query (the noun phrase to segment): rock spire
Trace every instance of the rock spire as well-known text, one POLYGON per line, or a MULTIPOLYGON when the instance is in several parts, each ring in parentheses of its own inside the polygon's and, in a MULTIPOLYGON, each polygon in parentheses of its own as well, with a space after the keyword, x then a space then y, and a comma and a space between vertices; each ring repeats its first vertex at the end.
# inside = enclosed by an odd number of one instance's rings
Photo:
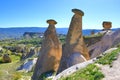
POLYGON ((82 34, 82 17, 84 14, 84 12, 78 9, 72 9, 72 12, 74 12, 74 14, 71 21, 68 33, 67 34, 66 42, 64 46, 63 47, 62 56, 59 69, 58 72, 58 73, 69 67, 78 63, 83 62, 90 59, 89 56, 88 50, 84 42, 82 34))
POLYGON ((62 45, 59 40, 57 36, 57 34, 55 28, 55 24, 56 24, 58 23, 54 20, 50 19, 51 20, 47 20, 47 22, 49 25, 47 29, 44 34, 44 38, 41 48, 39 56, 36 64, 32 78, 32 80, 43 80, 40 78, 41 74, 42 74, 49 71, 57 71, 59 66, 60 61, 62 53, 62 45))

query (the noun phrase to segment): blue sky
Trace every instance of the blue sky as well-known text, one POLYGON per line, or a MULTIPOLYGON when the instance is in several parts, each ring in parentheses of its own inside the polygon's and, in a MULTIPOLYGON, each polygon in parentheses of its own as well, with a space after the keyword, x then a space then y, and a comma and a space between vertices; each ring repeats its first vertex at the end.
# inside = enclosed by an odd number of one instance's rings
POLYGON ((102 29, 102 22, 105 21, 111 21, 112 23, 113 28, 119 28, 120 26, 120 0, 0 0, 0 27, 48 27, 48 25, 46 22, 46 20, 51 19, 53 19, 57 21, 59 23, 55 26, 58 27, 69 27, 70 22, 73 15, 73 14, 71 11, 71 9, 75 8, 80 9, 86 14, 83 17, 83 29, 102 29))

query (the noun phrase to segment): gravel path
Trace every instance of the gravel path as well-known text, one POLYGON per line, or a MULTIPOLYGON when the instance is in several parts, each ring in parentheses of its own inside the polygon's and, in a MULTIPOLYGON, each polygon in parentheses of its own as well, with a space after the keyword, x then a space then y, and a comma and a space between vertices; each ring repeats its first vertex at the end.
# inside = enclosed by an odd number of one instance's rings
POLYGON ((113 62, 113 66, 110 68, 110 66, 108 65, 101 66, 102 73, 106 76, 105 77, 103 80, 120 80, 120 55, 119 53, 118 58, 117 60, 113 62))

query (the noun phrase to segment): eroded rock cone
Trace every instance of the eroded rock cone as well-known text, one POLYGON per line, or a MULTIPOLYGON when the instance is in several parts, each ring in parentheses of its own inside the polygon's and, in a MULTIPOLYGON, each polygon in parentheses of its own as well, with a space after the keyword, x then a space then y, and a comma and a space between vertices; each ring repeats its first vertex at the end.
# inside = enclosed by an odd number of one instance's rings
POLYGON ((72 9, 72 13, 73 12, 75 13, 73 17, 72 18, 68 33, 67 34, 66 42, 64 46, 63 45, 63 50, 60 66, 58 72, 58 73, 69 67, 78 63, 83 62, 89 59, 89 54, 86 46, 85 45, 82 34, 82 16, 85 14, 80 10, 76 9, 72 9))
POLYGON ((62 53, 62 44, 60 43, 56 33, 55 26, 53 25, 57 24, 57 22, 53 20, 48 20, 47 22, 49 25, 48 29, 46 30, 44 36, 45 36, 42 44, 41 49, 38 60, 37 61, 34 72, 32 78, 32 80, 43 80, 40 78, 41 74, 42 74, 49 71, 57 71, 59 66, 60 61, 62 53))

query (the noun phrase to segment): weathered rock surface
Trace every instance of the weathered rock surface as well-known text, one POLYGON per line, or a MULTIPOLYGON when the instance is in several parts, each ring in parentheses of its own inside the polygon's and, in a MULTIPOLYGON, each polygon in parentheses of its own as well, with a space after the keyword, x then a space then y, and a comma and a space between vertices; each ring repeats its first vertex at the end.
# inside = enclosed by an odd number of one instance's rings
MULTIPOLYGON (((17 45, 17 46, 13 48, 13 52, 15 52, 20 53, 18 52, 22 53, 26 51, 25 49, 26 45, 22 44, 21 44, 17 45)), ((12 51, 11 48, 10 50, 12 51)))
POLYGON ((40 48, 42 47, 26 47, 28 46, 24 47, 22 54, 21 60, 24 60, 33 56, 38 56, 38 55, 40 51, 40 48))
POLYGON ((94 58, 98 56, 105 51, 113 46, 114 46, 120 43, 120 29, 114 32, 107 32, 100 41, 94 44, 87 48, 89 48, 89 51, 91 55, 90 54, 91 58, 94 58))
POLYGON ((83 55, 82 55, 79 53, 75 53, 73 54, 69 57, 68 64, 70 66, 80 63, 86 61, 86 60, 83 55))
POLYGON ((43 79, 40 79, 40 75, 46 72, 51 71, 57 71, 59 66, 60 61, 62 53, 62 44, 60 43, 56 33, 55 26, 53 25, 57 24, 57 22, 53 20, 48 20, 47 23, 49 23, 49 27, 48 28, 45 32, 44 36, 45 36, 42 44, 41 49, 38 60, 37 61, 34 72, 32 78, 32 80, 41 80, 43 79))
POLYGON ((24 59, 23 60, 33 56, 34 54, 35 56, 35 47, 25 47, 23 53, 22 54, 22 58, 20 59, 24 59))
POLYGON ((73 17, 72 18, 68 33, 67 34, 66 42, 64 46, 63 45, 63 49, 62 56, 60 66, 58 72, 58 73, 71 66, 78 63, 83 62, 89 59, 89 54, 86 46, 83 39, 82 32, 82 17, 84 14, 81 10, 75 9, 71 9, 73 10, 71 11, 75 13, 73 17), (81 56, 82 55, 84 56, 81 56))
MULTIPOLYGON (((89 38, 85 37, 84 36, 84 40, 87 47, 88 47, 100 41, 103 36, 95 36, 90 38, 88 37, 89 38)), ((99 34, 98 33, 98 35, 99 35, 99 34)))
POLYGON ((94 63, 94 59, 90 59, 92 60, 89 60, 85 62, 74 65, 66 69, 54 77, 53 80, 58 80, 63 77, 67 77, 68 76, 81 69, 85 67, 89 64, 90 64, 94 63))
POLYGON ((3 56, 3 60, 2 58, 3 62, 8 63, 10 63, 12 61, 10 57, 9 58, 9 54, 4 54, 3 56))
MULTIPOLYGON (((97 58, 92 58, 94 59, 91 59, 85 62, 74 65, 66 69, 60 73, 55 76, 54 76, 52 80, 59 80, 61 78, 69 76, 78 71, 82 69, 83 68, 85 68, 88 64, 92 64, 96 62, 97 58)), ((112 70, 113 67, 111 68, 110 67, 109 65, 104 65, 96 64, 97 66, 101 68, 102 72, 106 73, 105 74, 105 76, 104 80, 111 80, 111 79, 108 78, 112 78, 112 80, 114 80, 115 79, 115 80, 119 80, 120 79, 116 79, 112 76, 112 74, 113 72, 115 73, 114 75, 115 77, 120 78, 119 75, 115 75, 117 73, 118 74, 120 74, 120 70, 118 69, 117 68, 117 72, 115 68, 116 68, 117 67, 120 65, 120 53, 119 56, 117 60, 113 62, 113 65, 114 66, 115 64, 116 67, 115 66, 114 69, 114 71, 113 71, 113 68, 112 70), (116 63, 117 61, 117 65, 116 63)), ((107 50, 103 53, 106 54, 107 54, 119 48, 111 48, 107 50)), ((104 54, 103 56, 105 56, 104 54)))
POLYGON ((23 71, 27 72, 32 71, 33 67, 34 67, 37 60, 37 58, 35 58, 33 59, 27 60, 24 64, 19 67, 18 68, 17 70, 23 71))

